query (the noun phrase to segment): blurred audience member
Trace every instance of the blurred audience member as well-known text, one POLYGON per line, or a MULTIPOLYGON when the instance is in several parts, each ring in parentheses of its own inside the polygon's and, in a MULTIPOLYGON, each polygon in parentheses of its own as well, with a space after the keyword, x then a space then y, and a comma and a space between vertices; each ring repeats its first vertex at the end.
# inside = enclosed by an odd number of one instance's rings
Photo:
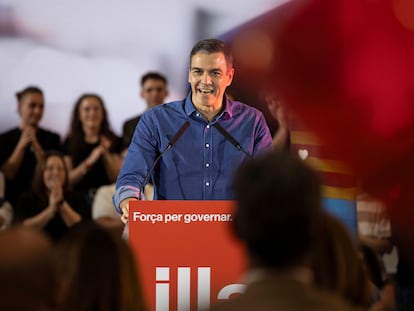
MULTIPOLYGON (((92 217, 96 222, 105 227, 117 231, 122 232, 124 225, 114 207, 112 200, 112 196, 114 195, 116 188, 116 184, 112 183, 114 184, 101 186, 97 191, 94 198, 92 206, 92 217)), ((144 189, 144 193, 146 200, 153 200, 153 187, 151 184, 147 184, 144 189)))
POLYGON ((265 101, 269 111, 272 117, 278 124, 278 126, 272 140, 272 144, 273 148, 278 149, 288 149, 289 147, 290 137, 288 117, 286 109, 278 96, 273 94, 269 94, 265 96, 265 101))
POLYGON ((320 183, 316 174, 301 161, 293 157, 287 152, 269 153, 263 157, 249 161, 240 167, 234 179, 235 198, 237 203, 233 221, 233 227, 236 234, 246 246, 250 267, 245 281, 247 285, 246 292, 236 297, 212 307, 212 310, 323 310, 353 310, 345 301, 327 292, 320 291, 312 286, 312 271, 309 266, 309 258, 320 228, 322 211, 321 206, 320 183))
MULTIPOLYGON (((144 99, 146 103, 147 109, 154 107, 163 103, 168 94, 167 84, 168 84, 166 77, 160 73, 156 72, 148 72, 141 77, 141 89, 140 96, 144 99)), ((130 143, 134 133, 136 125, 137 125, 142 115, 139 115, 135 117, 126 121, 123 126, 123 136, 122 141, 124 149, 127 149, 130 143)))
POLYGON ((365 245, 361 244, 359 246, 359 253, 365 270, 368 276, 371 281, 378 289, 383 289, 381 288, 385 285, 385 281, 383 275, 383 266, 379 260, 377 255, 374 250, 365 245))
POLYGON ((312 258, 314 274, 314 284, 321 289, 330 291, 336 293, 355 306, 368 307, 379 298, 379 290, 370 282, 358 252, 357 246, 357 242, 352 240, 350 233, 347 229, 339 220, 324 212, 323 217, 322 228, 316 241, 312 258))
POLYGON ((6 193, 5 198, 14 206, 21 192, 28 191, 30 188, 36 164, 42 157, 45 150, 52 149, 61 150, 60 135, 38 127, 44 113, 44 98, 42 90, 34 86, 30 86, 16 93, 18 104, 17 108, 20 118, 20 122, 18 127, 11 129, 0 135, 0 168, 6 178, 6 193))
POLYGON ((67 155, 65 158, 69 171, 69 183, 74 190, 83 193, 88 200, 91 207, 95 192, 98 187, 115 182, 120 169, 120 163, 121 139, 114 134, 110 127, 106 110, 103 100, 98 95, 92 94, 83 94, 77 101, 73 109, 70 132, 64 143, 65 150, 67 155))
POLYGON ((9 227, 12 221, 13 215, 13 211, 12 207, 9 202, 8 202, 4 199, 5 191, 5 182, 4 177, 2 172, 0 170, 0 231, 4 230, 9 227))
MULTIPOLYGON (((412 244, 412 240, 407 237, 407 235, 412 233, 414 214, 414 210, 409 203, 414 201, 414 193, 411 182, 405 182, 400 185, 396 201, 392 202, 392 208, 389 209, 391 224, 393 242, 398 251, 398 259, 397 270, 395 276, 396 308, 397 311, 409 311, 414 310, 414 249, 412 244)), ((411 166, 405 168, 408 169, 407 176, 414 176, 414 172, 411 166)))
MULTIPOLYGON (((116 211, 112 201, 112 197, 114 194, 116 189, 116 185, 114 182, 113 184, 101 186, 96 192, 92 205, 92 218, 98 223, 106 228, 113 229, 117 232, 121 233, 124 228, 124 224, 119 217, 119 215, 116 211)), ((144 193, 146 200, 153 200, 153 188, 152 184, 147 184, 144 189, 144 193)), ((121 155, 121 159, 125 159, 124 158, 127 151, 125 148, 121 155)))
POLYGON ((16 226, 4 232, 0 233, 0 291, 1 295, 0 310, 11 311, 41 311, 56 310, 56 284, 53 272, 51 260, 51 244, 47 237, 39 231, 19 226, 16 226))
POLYGON ((68 230, 71 227, 83 220, 90 219, 90 210, 84 197, 77 193, 68 190, 68 172, 64 160, 63 154, 55 151, 49 151, 45 156, 44 160, 39 162, 34 179, 32 191, 28 192, 22 194, 15 208, 15 217, 17 222, 22 222, 25 226, 42 229, 55 241, 61 238, 68 230))
POLYGON ((119 215, 116 211, 112 202, 112 197, 115 192, 116 186, 114 182, 113 184, 101 186, 97 191, 94 198, 92 205, 92 217, 94 221, 106 228, 115 230, 121 234, 124 227, 123 223, 119 217, 119 215))
POLYGON ((390 282, 386 284, 383 287, 381 294, 380 300, 375 303, 369 310, 372 311, 397 311, 396 306, 395 299, 396 293, 395 284, 394 282, 390 282))
POLYGON ((9 202, 5 201, 3 201, 5 200, 0 198, 0 231, 6 230, 10 225, 12 221, 13 217, 13 211, 12 207, 9 202))
POLYGON ((57 275, 59 276, 58 299, 61 311, 93 311, 139 311, 146 310, 138 278, 138 274, 133 255, 127 244, 118 236, 94 223, 80 225, 61 240, 57 246, 55 252, 54 261, 57 275))
POLYGON ((381 271, 381 275, 383 282, 387 278, 383 258, 383 253, 391 253, 393 246, 390 219, 388 215, 385 203, 384 203, 377 199, 366 193, 358 194, 356 203, 357 209, 358 237, 361 244, 367 246, 376 254, 377 260, 380 264, 381 271))

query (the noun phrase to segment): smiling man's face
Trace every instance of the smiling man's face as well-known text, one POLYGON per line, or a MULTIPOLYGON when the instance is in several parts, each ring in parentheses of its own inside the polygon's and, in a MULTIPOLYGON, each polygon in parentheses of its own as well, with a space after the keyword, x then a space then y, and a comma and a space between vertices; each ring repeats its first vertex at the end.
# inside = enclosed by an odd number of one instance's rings
POLYGON ((225 57, 223 53, 214 53, 198 52, 192 57, 189 72, 189 83, 191 84, 192 92, 192 101, 197 110, 208 120, 210 120, 221 111, 223 103, 223 98, 226 88, 231 84, 234 73, 234 68, 228 68, 225 57))

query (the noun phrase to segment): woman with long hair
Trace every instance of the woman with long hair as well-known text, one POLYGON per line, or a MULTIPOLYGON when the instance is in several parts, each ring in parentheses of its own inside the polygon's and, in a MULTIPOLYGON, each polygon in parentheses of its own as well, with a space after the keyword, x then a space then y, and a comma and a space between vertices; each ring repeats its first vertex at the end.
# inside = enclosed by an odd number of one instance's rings
POLYGON ((65 159, 69 170, 69 184, 73 189, 82 193, 86 196, 91 204, 95 193, 98 187, 115 182, 121 166, 121 160, 119 154, 122 148, 121 139, 114 134, 110 127, 105 106, 101 97, 95 94, 83 94, 76 102, 73 110, 70 131, 64 143, 66 155, 65 159))
POLYGON ((80 222, 91 218, 90 211, 87 204, 82 195, 69 191, 68 182, 68 171, 65 164, 63 154, 57 151, 50 151, 45 154, 44 160, 37 165, 31 192, 24 192, 19 199, 15 208, 15 217, 17 222, 21 222, 26 226, 36 228, 43 230, 54 240, 58 240, 73 226, 80 222))

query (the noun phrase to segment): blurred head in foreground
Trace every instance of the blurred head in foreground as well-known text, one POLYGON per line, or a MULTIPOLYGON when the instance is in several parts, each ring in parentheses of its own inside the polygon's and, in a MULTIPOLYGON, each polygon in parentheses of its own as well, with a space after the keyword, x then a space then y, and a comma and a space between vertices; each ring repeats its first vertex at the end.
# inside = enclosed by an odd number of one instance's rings
POLYGON ((89 310, 104 311, 116 310, 123 311, 140 311, 145 310, 141 289, 139 285, 137 271, 133 255, 126 242, 122 240, 120 236, 94 223, 85 223, 78 226, 62 239, 55 250, 54 259, 57 274, 59 278, 59 303, 62 310, 72 310, 85 311, 89 310))
POLYGON ((234 185, 237 204, 233 223, 236 234, 246 244, 252 267, 273 268, 287 268, 291 266, 301 265, 306 259, 318 231, 321 215, 321 206, 320 183, 319 179, 315 172, 300 160, 288 153, 280 151, 270 153, 262 157, 251 160, 241 166, 236 175, 234 185))
POLYGON ((54 310, 56 293, 55 286, 56 285, 51 262, 51 253, 52 247, 51 243, 43 233, 37 230, 21 226, 16 226, 0 233, 0 291, 2 296, 1 303, 1 309, 10 311, 27 310, 41 311, 50 310, 54 310))

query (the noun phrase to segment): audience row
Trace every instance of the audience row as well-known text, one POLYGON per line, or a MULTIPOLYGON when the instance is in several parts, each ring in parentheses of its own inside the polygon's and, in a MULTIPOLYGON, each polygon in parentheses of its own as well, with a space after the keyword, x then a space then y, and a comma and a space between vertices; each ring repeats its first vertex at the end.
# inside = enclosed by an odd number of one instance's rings
MULTIPOLYGON (((236 206, 231 229, 245 245, 248 265, 244 282, 247 286, 245 292, 222 303, 212 306, 212 310, 332 310, 393 310, 393 289, 392 285, 381 290, 374 285, 374 281, 364 268, 363 262, 358 254, 356 243, 341 222, 324 212, 321 206, 320 185, 317 175, 304 163, 285 152, 275 152, 250 161, 241 167, 235 179, 236 206)), ((49 195, 45 200, 51 203, 44 210, 46 219, 60 214, 61 221, 71 228, 54 244, 40 230, 16 225, 0 235, 0 248, 5 255, 0 257, 0 282, 1 292, 7 294, 1 304, 8 310, 139 310, 147 310, 139 275, 139 268, 128 244, 120 238, 120 234, 93 222, 82 221, 86 216, 79 212, 80 204, 70 197, 62 185, 67 177, 62 155, 51 151, 46 157, 40 190, 50 186, 49 195)))
MULTIPOLYGON (((10 220, 13 213, 15 222, 30 219, 29 223, 33 223, 31 218, 35 217, 34 222, 37 226, 53 218, 55 214, 61 214, 60 203, 65 211, 66 203, 62 204, 55 197, 61 197, 61 193, 65 194, 64 199, 71 203, 66 196, 69 190, 78 197, 77 202, 82 198, 82 203, 77 205, 79 209, 85 204, 84 211, 78 210, 79 216, 90 218, 92 204, 97 190, 101 186, 114 184, 117 177, 134 130, 140 116, 135 117, 125 122, 123 137, 118 137, 112 130, 108 120, 107 111, 103 100, 99 95, 90 93, 81 95, 74 105, 68 135, 62 140, 58 134, 48 129, 42 128, 40 124, 45 107, 43 90, 35 86, 29 86, 16 93, 17 103, 17 109, 20 119, 19 124, 15 127, 0 134, 0 171, 4 176, 2 188, 6 192, 0 196, 11 205, 0 210, 0 219, 10 220), (53 189, 54 197, 48 197, 42 192, 53 189), (22 211, 22 206, 26 206, 29 202, 33 208, 22 211), (65 165, 57 164, 62 159, 59 152, 63 155, 65 165), (50 161, 55 164, 48 164, 51 150, 54 156, 50 161), (48 154, 46 161, 44 154, 48 154)), ((147 104, 148 109, 163 102, 168 93, 167 86, 167 80, 162 74, 155 72, 149 72, 141 77, 141 96, 147 104)))

